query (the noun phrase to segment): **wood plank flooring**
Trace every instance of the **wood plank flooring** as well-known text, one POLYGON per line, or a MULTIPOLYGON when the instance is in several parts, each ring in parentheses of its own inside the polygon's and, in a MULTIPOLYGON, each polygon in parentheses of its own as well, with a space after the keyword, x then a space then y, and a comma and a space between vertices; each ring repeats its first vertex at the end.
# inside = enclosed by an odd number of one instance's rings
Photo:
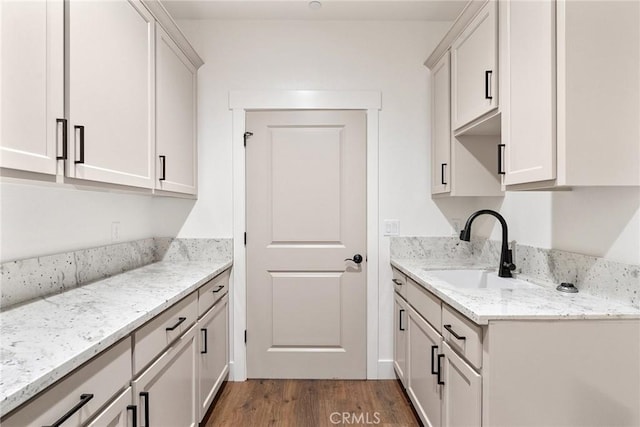
POLYGON ((343 380, 249 380, 244 382, 227 382, 209 414, 202 425, 208 427, 228 426, 239 427, 260 427, 264 426, 293 427, 314 427, 343 425, 364 426, 368 425, 389 426, 419 426, 416 416, 399 382, 395 380, 361 381, 343 380))

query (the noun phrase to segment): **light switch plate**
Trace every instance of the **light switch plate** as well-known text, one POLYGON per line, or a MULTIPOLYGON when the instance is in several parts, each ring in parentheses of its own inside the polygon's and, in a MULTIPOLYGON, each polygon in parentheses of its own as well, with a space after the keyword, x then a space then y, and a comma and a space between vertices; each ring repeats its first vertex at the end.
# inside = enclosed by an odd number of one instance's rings
POLYGON ((389 219, 388 220, 384 220, 384 236, 395 236, 399 235, 399 220, 389 219))

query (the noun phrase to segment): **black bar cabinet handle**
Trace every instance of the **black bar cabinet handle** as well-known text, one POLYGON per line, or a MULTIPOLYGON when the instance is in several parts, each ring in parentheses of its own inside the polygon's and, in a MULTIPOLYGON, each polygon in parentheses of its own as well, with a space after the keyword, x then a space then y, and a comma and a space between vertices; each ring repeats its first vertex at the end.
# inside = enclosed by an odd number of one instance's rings
POLYGON ((221 291, 223 288, 224 290, 224 285, 219 285, 218 288, 212 291, 213 293, 217 293, 221 291))
POLYGON ((132 413, 132 418, 133 422, 132 423, 132 427, 137 427, 137 406, 135 405, 128 405, 127 407, 127 411, 131 411, 132 413))
POLYGON ((451 325, 443 325, 444 328, 453 335, 456 339, 461 340, 466 340, 466 338, 467 337, 458 335, 452 328, 451 325))
POLYGON ((437 353, 438 346, 437 345, 435 346, 431 346, 431 374, 436 375, 438 375, 438 372, 435 365, 435 360, 436 358, 434 353, 437 353))
POLYGON ((400 309, 399 312, 399 330, 401 331, 405 331, 405 329, 402 324, 402 320, 403 316, 402 316, 405 311, 404 309, 400 309))
POLYGON ((48 427, 59 427, 75 413, 88 403, 94 396, 93 394, 82 394, 80 397, 80 402, 72 408, 60 418, 48 427))
POLYGON ((149 393, 147 392, 140 392, 139 394, 141 399, 144 398, 145 400, 145 407, 144 412, 145 426, 143 427, 149 427, 149 393))
POLYGON ((166 331, 172 331, 174 330, 181 324, 185 321, 186 321, 186 317, 179 317, 177 323, 170 327, 166 327, 166 331))
POLYGON ((490 93, 490 79, 492 72, 491 70, 487 70, 486 72, 485 70, 485 99, 493 99, 493 98, 490 93))
POLYGON ((448 163, 442 163, 441 166, 441 184, 446 185, 447 185, 447 182, 445 182, 445 168, 447 164, 448 163))
POLYGON ((85 162, 84 153, 85 151, 84 126, 80 125, 75 125, 73 130, 78 130, 79 132, 79 152, 80 156, 79 160, 75 160, 74 163, 77 164, 82 164, 85 162))
POLYGON ((439 385, 443 385, 446 383, 442 380, 441 376, 442 370, 441 361, 445 356, 444 354, 440 354, 438 355, 437 366, 437 384, 439 385))
POLYGON ((161 171, 162 173, 160 179, 159 177, 159 181, 164 181, 166 178, 166 156, 164 155, 159 155, 160 160, 161 164, 161 171))
POLYGON ((56 119, 56 125, 62 124, 62 155, 55 158, 58 160, 66 160, 68 156, 67 147, 68 140, 67 129, 67 119, 56 119))
POLYGON ((207 332, 208 332, 206 328, 201 328, 201 332, 205 333, 204 334, 204 349, 200 352, 201 354, 205 354, 208 352, 207 343, 207 332))
POLYGON ((399 286, 401 286, 404 284, 399 280, 394 278, 393 280, 392 278, 392 282, 399 286))
POLYGON ((498 174, 502 175, 506 174, 505 173, 503 166, 503 150, 505 146, 505 144, 498 144, 498 174))

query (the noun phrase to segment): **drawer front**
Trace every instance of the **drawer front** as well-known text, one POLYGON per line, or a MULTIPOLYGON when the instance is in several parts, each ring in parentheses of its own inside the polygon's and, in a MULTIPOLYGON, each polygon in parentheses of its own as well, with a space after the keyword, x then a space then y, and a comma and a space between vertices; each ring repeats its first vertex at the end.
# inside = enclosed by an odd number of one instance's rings
POLYGON ((217 301, 228 292, 229 284, 230 270, 227 270, 220 274, 201 287, 198 291, 198 318, 202 317, 215 303, 217 301))
POLYGON ((124 389, 129 383, 132 377, 131 364, 131 338, 126 338, 99 355, 60 381, 1 421, 3 427, 14 427, 53 425, 78 404, 84 401, 84 405, 74 412, 64 425, 70 427, 83 425, 119 391, 124 389))
POLYGON ((392 278, 394 289, 395 291, 405 298, 406 298, 407 294, 407 279, 405 275, 398 270, 392 267, 393 278, 392 278))
POLYGON ((442 335, 451 348, 455 350, 475 367, 479 369, 482 365, 482 328, 476 325, 449 306, 444 305, 442 315, 442 335))
POLYGON ((442 314, 441 301, 435 296, 415 282, 408 278, 407 281, 407 301, 414 307, 416 311, 428 321, 437 331, 441 331, 441 318, 442 314))
POLYGON ((134 332, 134 344, 135 344, 133 356, 134 373, 138 373, 162 352, 165 348, 182 335, 193 325, 197 317, 197 292, 194 292, 162 313, 134 332))

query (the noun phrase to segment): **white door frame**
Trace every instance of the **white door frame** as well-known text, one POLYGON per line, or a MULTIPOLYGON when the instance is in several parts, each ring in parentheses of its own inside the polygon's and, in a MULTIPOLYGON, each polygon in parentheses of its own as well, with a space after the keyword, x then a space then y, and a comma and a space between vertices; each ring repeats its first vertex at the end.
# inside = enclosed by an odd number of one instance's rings
POLYGON ((378 379, 378 265, 379 261, 378 204, 378 133, 379 111, 381 107, 381 93, 374 91, 328 91, 293 90, 289 91, 229 91, 229 107, 232 112, 233 174, 233 284, 230 295, 230 304, 232 308, 230 318, 230 345, 231 349, 230 376, 231 381, 243 381, 247 379, 246 358, 246 347, 244 341, 244 332, 246 328, 246 248, 244 244, 244 234, 246 230, 246 188, 244 136, 245 128, 245 114, 247 110, 294 110, 299 109, 366 110, 367 116, 367 256, 367 379, 378 379))

